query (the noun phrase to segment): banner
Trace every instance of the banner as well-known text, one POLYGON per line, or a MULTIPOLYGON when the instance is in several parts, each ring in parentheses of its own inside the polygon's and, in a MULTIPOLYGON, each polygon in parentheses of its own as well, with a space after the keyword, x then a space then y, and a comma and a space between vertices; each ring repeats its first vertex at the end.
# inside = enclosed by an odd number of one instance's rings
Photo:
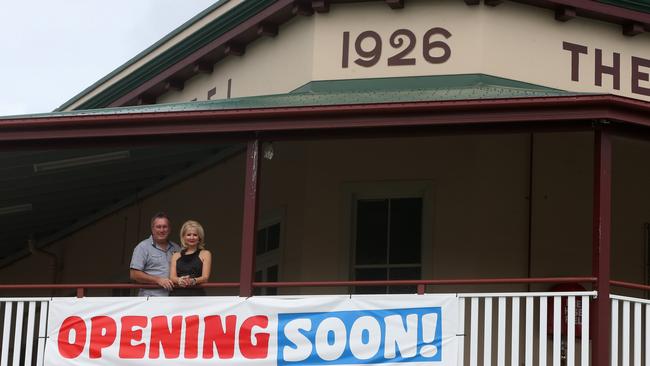
POLYGON ((458 301, 456 295, 363 295, 359 296, 261 297, 244 298, 234 297, 87 298, 55 298, 50 302, 45 357, 45 366, 74 365, 275 365, 280 366, 303 365, 378 365, 382 364, 431 365, 457 365, 458 301))

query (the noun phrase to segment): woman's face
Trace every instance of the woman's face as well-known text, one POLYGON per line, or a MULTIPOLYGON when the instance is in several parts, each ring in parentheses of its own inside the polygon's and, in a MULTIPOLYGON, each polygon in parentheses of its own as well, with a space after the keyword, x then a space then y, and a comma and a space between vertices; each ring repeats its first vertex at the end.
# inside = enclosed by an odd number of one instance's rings
POLYGON ((196 228, 191 228, 191 227, 186 230, 186 231, 184 235, 184 240, 187 246, 190 247, 196 247, 200 241, 200 238, 198 232, 196 228))

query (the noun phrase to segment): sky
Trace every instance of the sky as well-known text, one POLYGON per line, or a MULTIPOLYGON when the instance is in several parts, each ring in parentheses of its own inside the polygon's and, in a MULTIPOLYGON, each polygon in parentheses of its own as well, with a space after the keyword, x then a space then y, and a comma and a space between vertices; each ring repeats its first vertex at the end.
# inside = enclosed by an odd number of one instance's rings
POLYGON ((51 112, 84 89, 100 79, 215 2, 217 0, 0 0, 0 116, 8 115, 51 112))

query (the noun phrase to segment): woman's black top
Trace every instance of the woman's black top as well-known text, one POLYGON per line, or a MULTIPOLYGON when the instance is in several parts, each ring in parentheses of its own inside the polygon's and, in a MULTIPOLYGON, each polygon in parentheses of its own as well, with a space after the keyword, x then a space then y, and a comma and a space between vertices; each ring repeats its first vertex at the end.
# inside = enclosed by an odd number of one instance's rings
MULTIPOLYGON (((202 276, 202 271, 203 263, 199 256, 201 249, 197 249, 196 251, 190 254, 186 254, 186 250, 182 250, 176 264, 177 277, 189 276, 191 278, 197 278, 202 276)), ((206 296, 205 289, 192 287, 186 288, 178 287, 169 293, 172 296, 206 296)))

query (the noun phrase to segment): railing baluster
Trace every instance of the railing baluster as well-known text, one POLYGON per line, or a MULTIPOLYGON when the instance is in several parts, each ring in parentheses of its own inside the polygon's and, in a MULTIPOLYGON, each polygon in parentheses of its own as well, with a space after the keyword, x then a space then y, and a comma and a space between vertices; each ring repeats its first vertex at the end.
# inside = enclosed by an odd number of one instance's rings
POLYGON ((479 298, 472 298, 471 305, 471 313, 470 346, 470 366, 478 366, 478 327, 479 305, 479 298))
POLYGON ((590 354, 589 349, 589 336, 590 314, 589 315, 590 307, 590 300, 589 296, 582 296, 582 316, 581 325, 582 329, 581 340, 581 366, 588 366, 590 354))
POLYGON ((622 304, 623 311, 622 328, 622 365, 626 366, 630 365, 629 361, 630 351, 630 301, 623 301, 622 304))
MULTIPOLYGON (((534 316, 534 298, 529 296, 526 299, 526 317, 525 340, 525 366, 533 366, 533 338, 534 316)), ((514 360, 512 365, 515 365, 514 360)))
POLYGON ((27 329, 26 338, 25 359, 24 364, 27 366, 32 364, 32 355, 34 339, 34 332, 35 310, 35 301, 30 301, 28 306, 27 329))
POLYGON ((635 303, 634 306, 634 353, 633 362, 635 366, 641 366, 641 303, 635 303))
POLYGON ((505 360, 506 330, 506 297, 498 297, 498 336, 497 345, 498 349, 497 354, 497 366, 505 366, 505 360))
POLYGON ((546 366, 547 354, 547 311, 548 297, 540 297, 539 302, 540 306, 539 323, 540 321, 539 334, 539 365, 546 366))
POLYGON ((511 360, 511 365, 515 366, 519 364, 519 337, 520 329, 519 325, 520 301, 519 297, 512 297, 512 320, 511 329, 512 337, 511 360))
POLYGON ((553 314, 553 366, 561 366, 561 302, 561 296, 553 296, 554 303, 553 314))
POLYGON ((645 309, 645 360, 645 364, 646 366, 650 366, 650 304, 646 304, 645 309))
POLYGON ((492 331, 492 297, 488 297, 484 299, 484 346, 483 355, 484 365, 487 366, 491 365, 492 331))
POLYGON ((37 366, 43 365, 44 351, 46 334, 47 326, 46 322, 49 305, 49 301, 41 301, 40 311, 39 328, 38 337, 37 360, 37 366))
POLYGON ((464 365, 464 356, 465 330, 465 298, 462 297, 458 299, 459 301, 459 320, 458 318, 459 335, 460 337, 458 347, 458 365, 464 365))
POLYGON ((20 363, 22 336, 22 329, 24 313, 24 303, 24 301, 17 302, 16 311, 14 331, 13 359, 13 366, 21 366, 20 363))
POLYGON ((614 366, 618 364, 618 310, 619 300, 613 299, 611 306, 611 318, 612 322, 611 329, 611 358, 610 365, 614 366))
POLYGON ((12 302, 5 302, 4 323, 3 330, 2 345, 0 361, 0 366, 8 366, 9 346, 10 334, 11 328, 12 302))
POLYGON ((575 296, 568 296, 567 303, 568 307, 567 312, 567 348, 567 366, 575 366, 575 296))

